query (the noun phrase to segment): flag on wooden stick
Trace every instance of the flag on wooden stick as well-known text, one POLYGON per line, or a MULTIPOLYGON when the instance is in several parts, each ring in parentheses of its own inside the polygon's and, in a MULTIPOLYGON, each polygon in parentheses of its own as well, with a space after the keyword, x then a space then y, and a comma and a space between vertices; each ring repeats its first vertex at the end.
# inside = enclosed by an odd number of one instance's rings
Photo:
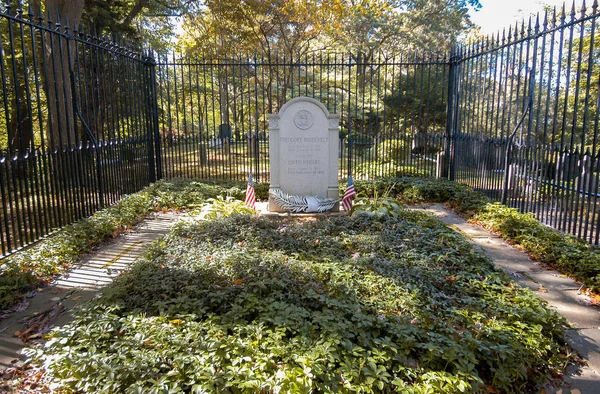
POLYGON ((356 193, 352 177, 350 174, 348 181, 348 184, 343 196, 342 201, 342 205, 344 209, 344 210, 348 212, 352 208, 353 200, 356 195, 356 193))
POLYGON ((254 187, 252 178, 252 174, 250 171, 249 176, 249 178, 247 186, 245 202, 245 204, 249 207, 253 209, 257 209, 255 207, 256 203, 256 199, 254 187))

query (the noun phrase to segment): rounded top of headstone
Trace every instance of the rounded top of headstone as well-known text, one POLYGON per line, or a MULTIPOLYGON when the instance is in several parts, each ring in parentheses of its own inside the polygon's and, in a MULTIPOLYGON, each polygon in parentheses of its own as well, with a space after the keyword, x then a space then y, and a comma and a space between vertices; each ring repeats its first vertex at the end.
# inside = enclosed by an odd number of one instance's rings
MULTIPOLYGON (((301 96, 302 97, 297 97, 289 101, 282 106, 277 114, 281 114, 287 110, 291 106, 299 102, 309 102, 317 106, 322 110, 326 117, 331 117, 330 113, 324 104, 317 100, 309 97, 301 96)), ((311 121, 312 119, 312 115, 310 111, 302 110, 295 115, 294 122, 298 128, 303 129, 309 128, 313 123, 307 121, 309 120, 302 116, 307 112, 310 116, 311 121), (304 118, 297 122, 298 117, 304 118), (304 125, 309 124, 306 126, 304 125)))

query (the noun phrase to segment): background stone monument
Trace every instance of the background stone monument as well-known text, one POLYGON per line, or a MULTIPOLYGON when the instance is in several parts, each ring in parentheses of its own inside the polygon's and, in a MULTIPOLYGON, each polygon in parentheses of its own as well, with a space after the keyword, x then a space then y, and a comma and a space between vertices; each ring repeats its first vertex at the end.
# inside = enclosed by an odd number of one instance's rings
MULTIPOLYGON (((269 140, 271 185, 270 183, 269 211, 282 211, 281 207, 275 203, 271 193, 279 190, 290 195, 339 199, 338 179, 339 115, 329 113, 325 106, 317 100, 306 97, 298 97, 286 103, 280 110, 278 114, 269 114, 269 140)), ((332 209, 338 211, 338 204, 332 209)))

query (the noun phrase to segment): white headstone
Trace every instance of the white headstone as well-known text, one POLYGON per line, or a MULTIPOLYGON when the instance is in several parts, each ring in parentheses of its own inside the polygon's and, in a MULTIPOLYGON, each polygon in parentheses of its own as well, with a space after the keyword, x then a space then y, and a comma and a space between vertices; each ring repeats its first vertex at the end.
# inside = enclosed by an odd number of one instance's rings
MULTIPOLYGON (((290 195, 330 198, 339 198, 338 179, 339 121, 339 115, 329 113, 325 106, 317 100, 306 97, 298 97, 286 103, 280 110, 278 114, 269 114, 269 135, 271 191, 278 189, 290 195)), ((280 211, 279 206, 269 197, 269 211, 280 211)))

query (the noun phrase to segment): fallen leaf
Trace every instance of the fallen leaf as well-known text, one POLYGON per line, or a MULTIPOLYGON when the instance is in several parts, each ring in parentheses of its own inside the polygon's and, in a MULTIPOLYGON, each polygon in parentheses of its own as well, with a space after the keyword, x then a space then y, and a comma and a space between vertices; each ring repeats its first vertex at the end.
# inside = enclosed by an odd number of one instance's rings
POLYGON ((70 300, 75 301, 79 300, 82 296, 77 296, 75 297, 74 297, 70 300))
POLYGON ((27 309, 29 306, 31 302, 32 301, 26 300, 17 305, 13 310, 15 312, 21 312, 27 309))
POLYGON ((244 283, 246 281, 243 279, 237 279, 233 281, 233 284, 236 285, 240 285, 244 283))

